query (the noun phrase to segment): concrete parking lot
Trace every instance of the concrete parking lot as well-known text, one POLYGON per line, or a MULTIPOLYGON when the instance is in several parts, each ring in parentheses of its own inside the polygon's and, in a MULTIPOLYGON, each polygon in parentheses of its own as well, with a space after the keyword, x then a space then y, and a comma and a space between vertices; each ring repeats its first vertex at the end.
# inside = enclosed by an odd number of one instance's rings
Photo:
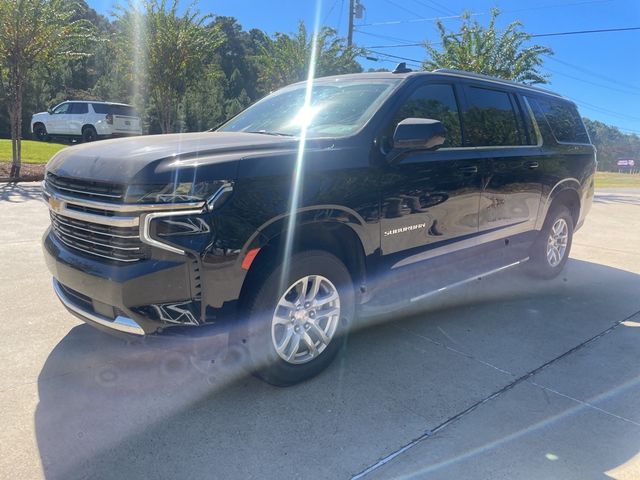
POLYGON ((640 479, 640 191, 598 191, 587 224, 575 236, 572 256, 563 275, 550 282, 532 280, 520 271, 509 271, 430 299, 420 312, 405 312, 351 335, 345 354, 318 378, 289 389, 274 388, 241 373, 233 360, 215 357, 217 338, 131 345, 86 326, 67 313, 54 296, 41 253, 40 239, 49 219, 35 183, 16 186, 0 185, 0 411, 0 477, 13 479, 134 478, 347 478, 541 479, 640 479))

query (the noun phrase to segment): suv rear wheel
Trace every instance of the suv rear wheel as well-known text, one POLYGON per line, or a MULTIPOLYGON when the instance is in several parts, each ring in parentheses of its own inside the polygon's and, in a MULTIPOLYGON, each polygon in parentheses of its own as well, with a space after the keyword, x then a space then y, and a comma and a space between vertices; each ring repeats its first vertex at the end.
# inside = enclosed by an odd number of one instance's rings
POLYGON ((89 142, 97 140, 97 133, 94 127, 92 126, 88 126, 82 129, 82 136, 83 142, 89 142))
POLYGON ((347 268, 337 257, 326 252, 314 250, 293 254, 287 271, 283 273, 284 265, 274 265, 263 270, 256 284, 256 288, 247 303, 248 322, 245 332, 245 340, 254 373, 266 382, 279 386, 288 386, 315 376, 328 366, 340 351, 355 310, 352 281, 347 268))
POLYGON ((539 237, 532 248, 530 265, 531 264, 530 272, 534 275, 543 278, 554 278, 561 272, 568 259, 572 243, 573 230, 574 228, 572 215, 566 206, 560 204, 552 207, 547 216, 539 237))

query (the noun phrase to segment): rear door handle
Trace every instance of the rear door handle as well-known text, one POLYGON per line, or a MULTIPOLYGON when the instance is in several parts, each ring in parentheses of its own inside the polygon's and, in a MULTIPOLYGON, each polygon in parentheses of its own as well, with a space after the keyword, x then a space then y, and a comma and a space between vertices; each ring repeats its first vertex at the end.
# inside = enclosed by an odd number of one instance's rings
POLYGON ((535 169, 539 167, 539 163, 535 161, 530 161, 525 163, 525 167, 529 169, 535 169))
POLYGON ((478 167, 476 166, 465 166, 463 167, 459 167, 458 170, 459 171, 462 173, 469 174, 477 173, 478 171, 478 167))

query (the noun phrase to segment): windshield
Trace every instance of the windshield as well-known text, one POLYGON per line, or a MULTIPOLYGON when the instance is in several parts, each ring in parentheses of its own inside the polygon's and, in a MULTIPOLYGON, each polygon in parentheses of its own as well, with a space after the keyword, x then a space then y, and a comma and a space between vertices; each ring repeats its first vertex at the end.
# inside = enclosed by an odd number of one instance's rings
POLYGON ((282 89, 270 95, 244 111, 218 129, 227 132, 251 132, 297 136, 303 127, 307 124, 307 135, 311 137, 341 137, 353 134, 364 125, 400 80, 393 79, 372 81, 344 81, 318 82, 313 86, 310 105, 305 106, 306 84, 302 83, 282 89))

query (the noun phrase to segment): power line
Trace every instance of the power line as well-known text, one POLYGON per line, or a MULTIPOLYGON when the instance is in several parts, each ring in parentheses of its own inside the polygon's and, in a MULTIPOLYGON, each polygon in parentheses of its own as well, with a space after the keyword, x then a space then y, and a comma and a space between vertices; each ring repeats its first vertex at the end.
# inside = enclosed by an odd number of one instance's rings
POLYGON ((594 105, 590 103, 573 99, 576 103, 582 106, 587 109, 589 109, 603 113, 606 113, 612 116, 618 117, 624 119, 629 119, 637 121, 640 121, 640 117, 633 116, 624 114, 611 110, 594 105))
MULTIPOLYGON (((354 30, 357 32, 364 35, 378 38, 400 42, 410 42, 405 44, 399 45, 397 45, 398 47, 403 46, 415 46, 415 44, 408 40, 405 40, 395 37, 383 35, 366 32, 358 30, 354 30)), ((371 48, 379 48, 381 47, 376 47, 372 46, 371 48)), ((385 46, 380 46, 383 47, 385 46)))
MULTIPOLYGON (((640 30, 640 27, 626 27, 620 28, 598 29, 592 30, 572 31, 537 34, 530 34, 529 38, 556 36, 560 36, 584 34, 603 33, 611 32, 634 31, 640 30)), ((398 41, 408 42, 401 44, 379 45, 370 46, 370 48, 390 48, 411 47, 424 46, 426 42, 414 42, 407 40, 398 39, 398 41)), ((373 36, 383 37, 382 36, 356 30, 357 32, 373 36)), ((430 45, 438 45, 443 42, 429 42, 430 45)), ((450 36, 457 37, 463 35, 461 34, 453 34, 450 36)))
POLYGON ((596 78, 619 85, 632 90, 638 90, 640 87, 636 85, 628 84, 617 79, 612 78, 585 68, 580 66, 575 65, 566 61, 559 59, 553 56, 545 55, 545 58, 561 64, 581 72, 585 74, 590 75, 596 78))
POLYGON ((561 72, 556 71, 545 67, 546 70, 556 75, 564 76, 565 77, 595 86, 629 95, 640 95, 640 91, 633 91, 625 90, 605 85, 600 83, 594 82, 578 77, 574 76, 561 72))
POLYGON ((622 28, 612 28, 606 29, 586 30, 578 31, 560 32, 540 34, 534 34, 530 37, 545 37, 554 36, 575 35, 586 34, 601 33, 614 32, 631 31, 635 31, 640 30, 640 27, 626 27, 622 28))
POLYGON ((421 0, 412 0, 416 3, 424 7, 435 10, 435 11, 449 15, 457 15, 456 12, 441 4, 435 1, 431 0, 427 0, 431 5, 427 4, 421 0))
MULTIPOLYGON (((525 11, 556 8, 592 4, 609 3, 615 0, 583 0, 585 1, 572 2, 561 4, 556 4, 528 7, 520 9, 502 11, 501 13, 517 13, 525 11)), ((428 18, 424 17, 416 19, 404 20, 396 20, 359 24, 358 27, 373 26, 389 25, 427 21, 457 19, 462 18, 462 15, 450 15, 452 16, 440 17, 436 17, 428 18)), ((488 12, 470 13, 471 17, 476 16, 487 15, 488 12)))
POLYGON ((322 20, 322 25, 325 25, 328 18, 335 8, 339 0, 334 0, 333 4, 332 5, 325 15, 323 21, 322 20))
POLYGON ((419 18, 424 18, 424 17, 414 11, 411 10, 391 0, 384 0, 388 3, 396 7, 419 18))
POLYGON ((365 48, 366 51, 377 55, 381 55, 392 58, 396 58, 396 59, 408 61, 420 65, 422 61, 405 57, 388 54, 368 49, 365 48))

